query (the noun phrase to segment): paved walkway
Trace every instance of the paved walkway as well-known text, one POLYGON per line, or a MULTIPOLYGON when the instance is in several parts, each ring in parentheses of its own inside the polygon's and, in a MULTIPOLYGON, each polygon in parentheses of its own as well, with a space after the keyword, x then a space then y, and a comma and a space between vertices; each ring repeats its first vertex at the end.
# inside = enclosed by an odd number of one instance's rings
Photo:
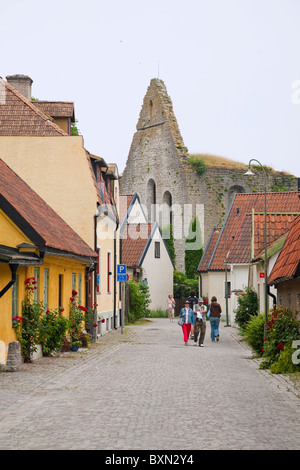
POLYGON ((292 385, 281 378, 259 370, 257 362, 251 359, 251 352, 239 340, 234 328, 221 327, 221 339, 219 343, 211 343, 209 336, 209 325, 204 348, 194 347, 192 341, 185 348, 180 326, 165 319, 156 319, 144 325, 126 327, 122 336, 120 329, 102 337, 86 351, 66 354, 58 358, 43 358, 28 365, 24 363, 18 373, 0 372, 0 450, 54 449, 155 450, 238 449, 300 449, 300 406, 299 392, 292 385))

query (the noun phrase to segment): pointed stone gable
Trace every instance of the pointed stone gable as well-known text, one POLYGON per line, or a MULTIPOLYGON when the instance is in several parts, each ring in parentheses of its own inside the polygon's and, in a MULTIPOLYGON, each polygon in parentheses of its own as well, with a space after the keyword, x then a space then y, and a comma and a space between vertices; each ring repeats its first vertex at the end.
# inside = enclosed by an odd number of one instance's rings
MULTIPOLYGON (((169 207, 175 204, 181 205, 187 199, 186 188, 186 171, 183 162, 188 160, 187 149, 184 144, 173 109, 173 105, 163 81, 159 79, 152 79, 145 95, 139 117, 126 165, 121 180, 121 194, 138 193, 142 205, 147 208, 148 221, 153 222, 157 220, 161 228, 170 222, 170 214, 154 213, 152 206, 154 204, 162 205, 164 203, 169 207)), ((177 258, 182 269, 184 256, 184 242, 181 233, 176 242, 177 258)), ((178 226, 178 231, 182 231, 181 222, 178 226)))
POLYGON ((140 113, 139 120, 136 127, 139 132, 155 126, 162 126, 167 124, 170 130, 174 144, 178 151, 179 156, 186 156, 185 152, 188 150, 185 147, 173 109, 173 105, 170 96, 168 95, 166 87, 163 81, 159 79, 152 79, 150 85, 144 98, 143 105, 140 113))

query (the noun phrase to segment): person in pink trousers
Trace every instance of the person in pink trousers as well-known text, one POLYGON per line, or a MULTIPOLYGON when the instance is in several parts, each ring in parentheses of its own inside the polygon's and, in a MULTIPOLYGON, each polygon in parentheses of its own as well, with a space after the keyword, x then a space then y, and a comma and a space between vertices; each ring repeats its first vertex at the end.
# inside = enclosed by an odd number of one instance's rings
POLYGON ((191 326, 194 325, 194 315, 193 311, 190 307, 190 303, 188 299, 185 302, 185 307, 181 309, 179 316, 183 319, 183 323, 182 328, 184 338, 184 342, 186 346, 188 345, 189 335, 191 330, 191 326))

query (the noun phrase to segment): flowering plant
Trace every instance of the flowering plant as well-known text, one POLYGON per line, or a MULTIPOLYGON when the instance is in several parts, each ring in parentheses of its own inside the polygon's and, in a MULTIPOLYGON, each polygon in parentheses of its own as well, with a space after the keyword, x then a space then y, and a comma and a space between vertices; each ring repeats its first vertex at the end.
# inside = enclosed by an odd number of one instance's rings
POLYGON ((63 339, 68 327, 68 320, 63 314, 64 308, 59 308, 52 310, 47 310, 41 320, 40 326, 39 337, 40 342, 42 345, 44 355, 48 355, 52 352, 57 350, 60 351, 62 347, 63 339))
POLYGON ((25 362, 31 362, 32 353, 36 351, 38 342, 40 322, 43 314, 44 309, 42 303, 33 300, 32 296, 33 292, 36 288, 36 281, 34 277, 30 277, 25 280, 25 286, 26 290, 25 299, 22 304, 22 317, 17 315, 12 320, 12 325, 15 329, 15 332, 20 345, 23 357, 25 362))
POLYGON ((77 291, 73 290, 72 293, 72 297, 70 297, 69 320, 69 324, 68 328, 69 330, 71 341, 71 346, 81 346, 81 337, 84 324, 87 319, 87 308, 83 306, 78 304, 78 295, 77 291))
POLYGON ((278 360, 281 351, 282 351, 295 340, 300 339, 299 327, 299 323, 296 318, 296 315, 291 311, 280 306, 280 307, 270 310, 267 323, 267 339, 264 344, 263 349, 263 356, 267 359, 261 364, 261 368, 270 367, 270 365, 278 360))
POLYGON ((21 323, 23 319, 23 317, 18 316, 17 314, 16 316, 12 318, 12 324, 13 328, 16 328, 17 329, 21 327, 22 326, 21 323))

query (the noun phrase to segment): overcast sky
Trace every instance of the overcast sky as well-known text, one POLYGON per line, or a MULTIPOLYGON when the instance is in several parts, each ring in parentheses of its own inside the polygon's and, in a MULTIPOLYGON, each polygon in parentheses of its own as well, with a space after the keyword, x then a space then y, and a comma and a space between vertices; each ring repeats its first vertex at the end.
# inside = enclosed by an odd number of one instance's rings
POLYGON ((0 0, 1 35, 0 52, 0 77, 20 73, 33 78, 32 95, 38 99, 74 101, 78 127, 84 139, 85 148, 110 163, 116 162, 121 173, 124 168, 145 94, 152 78, 163 79, 173 103, 174 110, 184 142, 190 153, 207 153, 219 155, 247 164, 251 158, 255 158, 265 165, 300 176, 300 0, 50 0, 0 0))

